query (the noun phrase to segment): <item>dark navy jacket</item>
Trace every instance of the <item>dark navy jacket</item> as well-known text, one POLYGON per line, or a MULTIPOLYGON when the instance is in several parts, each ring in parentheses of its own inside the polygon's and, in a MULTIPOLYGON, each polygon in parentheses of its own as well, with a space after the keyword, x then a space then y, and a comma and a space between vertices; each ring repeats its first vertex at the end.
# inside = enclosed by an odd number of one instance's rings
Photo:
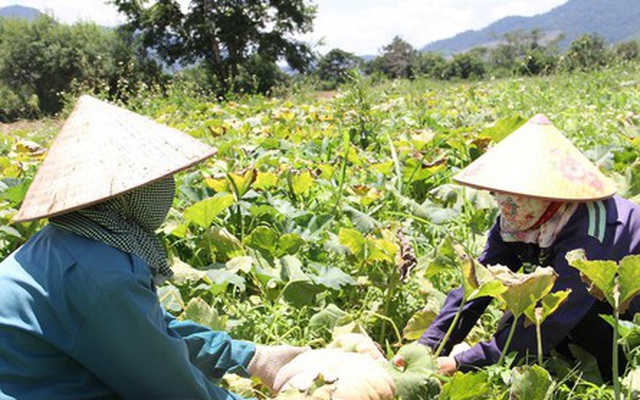
MULTIPOLYGON (((499 230, 499 221, 491 228, 486 246, 479 260, 484 265, 503 264, 516 272, 524 263, 545 266, 552 266, 558 275, 553 291, 569 288, 573 291, 567 301, 542 324, 542 338, 543 350, 546 354, 562 342, 573 342, 583 347, 597 357, 602 372, 610 371, 611 359, 612 328, 597 315, 611 312, 611 307, 591 296, 582 281, 578 270, 569 266, 565 256, 572 249, 584 248, 588 260, 609 260, 618 261, 626 255, 640 253, 640 206, 618 196, 606 200, 581 204, 557 237, 553 245, 545 250, 534 244, 503 242, 499 230)), ((465 371, 497 362, 506 341, 513 317, 507 312, 492 339, 487 342, 482 342, 455 356, 461 371, 465 371)), ((441 312, 418 341, 435 349, 439 345, 459 308, 463 295, 462 287, 449 292, 441 312)), ((480 298, 466 304, 458 324, 445 347, 443 354, 448 354, 452 347, 464 339, 490 302, 491 298, 480 298)), ((524 327, 521 317, 508 351, 517 351, 520 356, 535 355, 537 350, 536 345, 535 326, 524 327)), ((625 317, 630 318, 640 310, 640 297, 635 299, 625 317)))

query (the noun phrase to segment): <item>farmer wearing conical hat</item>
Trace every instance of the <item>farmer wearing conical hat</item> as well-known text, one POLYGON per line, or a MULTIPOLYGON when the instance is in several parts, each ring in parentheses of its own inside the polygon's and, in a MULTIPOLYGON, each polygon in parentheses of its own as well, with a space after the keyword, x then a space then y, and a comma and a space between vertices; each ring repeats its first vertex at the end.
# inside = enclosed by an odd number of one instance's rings
MULTIPOLYGON (((0 264, 0 398, 39 399, 89 398, 180 399, 237 399, 241 397, 211 383, 228 372, 257 377, 266 385, 277 390, 276 379, 281 368, 301 353, 313 353, 306 348, 287 346, 262 346, 232 339, 226 333, 214 331, 190 321, 177 321, 162 309, 155 291, 155 285, 172 276, 163 246, 155 234, 171 207, 175 190, 173 174, 213 155, 215 150, 187 135, 134 113, 84 95, 65 123, 39 170, 15 219, 20 222, 49 217, 50 223, 0 264)), ((337 384, 375 393, 380 400, 393 397, 393 383, 384 370, 367 355, 332 352, 337 364, 354 364, 368 375, 355 377, 337 384)), ((285 376, 280 375, 278 386, 299 372, 299 362, 287 368, 285 376)))
MULTIPOLYGON (((527 264, 553 267, 558 276, 554 290, 572 289, 569 299, 542 324, 543 350, 545 354, 555 348, 562 351, 568 343, 578 344, 597 358, 602 376, 611 378, 611 356, 612 328, 598 315, 612 312, 611 307, 588 293, 578 270, 569 266, 565 256, 571 250, 584 248, 588 260, 609 260, 618 261, 628 254, 640 253, 640 206, 615 195, 615 186, 542 115, 537 115, 457 174, 453 179, 464 185, 492 191, 500 211, 497 221, 489 233, 487 243, 479 261, 485 265, 504 265, 515 271, 527 264)), ((513 316, 506 313, 491 341, 479 343, 454 355, 438 358, 441 372, 451 374, 457 370, 466 371, 497 362, 506 342, 513 316)), ((418 341, 435 349, 440 345, 463 299, 463 289, 459 288, 450 292, 440 313, 418 341)), ((444 355, 449 354, 455 344, 462 342, 490 302, 490 298, 479 298, 464 305, 460 322, 444 347, 444 355)), ((537 351, 535 326, 525 326, 521 318, 508 351, 517 351, 520 357, 535 355, 537 351)), ((628 311, 631 316, 640 310, 640 300, 636 299, 628 311)))

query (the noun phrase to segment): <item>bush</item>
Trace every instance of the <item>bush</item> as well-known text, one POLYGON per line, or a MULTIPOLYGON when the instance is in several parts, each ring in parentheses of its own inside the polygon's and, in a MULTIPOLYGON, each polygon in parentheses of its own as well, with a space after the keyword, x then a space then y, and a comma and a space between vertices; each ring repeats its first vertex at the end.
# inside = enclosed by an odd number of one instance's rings
POLYGON ((629 61, 637 59, 640 57, 640 45, 638 41, 626 41, 628 42, 623 42, 616 45, 615 50, 615 54, 618 59, 624 61, 629 61))
POLYGON ((30 22, 20 19, 0 20, 0 78, 10 98, 3 101, 3 117, 8 119, 33 117, 43 114, 55 114, 63 108, 62 92, 101 92, 122 99, 138 89, 137 81, 153 80, 162 75, 160 67, 146 56, 134 38, 125 36, 118 32, 100 27, 92 23, 80 23, 73 25, 60 24, 47 15, 30 22))
POLYGON ((605 39, 596 34, 587 34, 580 37, 572 42, 569 49, 564 58, 564 68, 571 70, 589 70, 598 68, 607 65, 608 61, 608 56, 605 39))
POLYGON ((486 64, 479 55, 471 52, 456 55, 447 66, 444 73, 444 77, 447 79, 461 78, 462 79, 478 79, 484 77, 487 71, 486 64))

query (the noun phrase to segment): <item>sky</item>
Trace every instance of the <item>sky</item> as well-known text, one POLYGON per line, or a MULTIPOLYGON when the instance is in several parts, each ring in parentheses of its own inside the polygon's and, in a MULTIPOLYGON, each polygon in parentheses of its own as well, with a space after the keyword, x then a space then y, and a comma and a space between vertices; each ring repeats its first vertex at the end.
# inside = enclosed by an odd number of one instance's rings
MULTIPOLYGON (((458 33, 471 29, 480 29, 501 18, 512 15, 528 16, 543 13, 568 1, 566 0, 312 0, 317 7, 317 12, 314 24, 314 32, 306 35, 303 39, 316 45, 316 49, 321 55, 336 47, 360 55, 375 55, 397 35, 418 49, 433 41, 448 38, 458 33)), ((124 21, 123 17, 117 13, 115 7, 101 0, 0 0, 0 7, 16 4, 35 8, 53 15, 59 21, 71 23, 81 20, 92 21, 105 26, 114 26, 124 21)), ((189 0, 178 0, 184 8, 188 7, 189 0)))

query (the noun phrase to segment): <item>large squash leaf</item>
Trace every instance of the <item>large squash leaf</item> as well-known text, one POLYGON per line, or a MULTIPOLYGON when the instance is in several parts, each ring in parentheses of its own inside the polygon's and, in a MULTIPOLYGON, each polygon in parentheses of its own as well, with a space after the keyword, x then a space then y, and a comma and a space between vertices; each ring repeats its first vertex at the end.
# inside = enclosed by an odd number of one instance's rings
POLYGON ((438 365, 435 358, 428 347, 414 342, 399 349, 395 357, 386 364, 386 369, 393 378, 396 386, 396 395, 403 400, 421 400, 437 398, 440 388, 439 381, 434 377, 438 370, 438 365))

